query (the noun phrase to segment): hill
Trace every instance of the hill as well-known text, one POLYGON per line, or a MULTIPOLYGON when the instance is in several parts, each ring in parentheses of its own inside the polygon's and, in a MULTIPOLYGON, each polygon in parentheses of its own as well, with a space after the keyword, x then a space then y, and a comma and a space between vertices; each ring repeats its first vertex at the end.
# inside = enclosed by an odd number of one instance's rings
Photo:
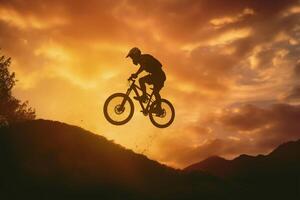
POLYGON ((232 160, 228 160, 218 157, 213 157, 187 167, 185 171, 193 172, 198 171, 204 171, 232 182, 241 186, 244 188, 248 188, 249 194, 246 196, 252 196, 256 198, 260 195, 260 198, 273 199, 300 199, 300 140, 292 142, 288 142, 281 145, 269 154, 265 156, 261 155, 255 156, 242 155, 232 160))
POLYGON ((0 187, 0 199, 7 199, 90 199, 194 199, 198 198, 219 199, 236 196, 231 186, 216 177, 199 172, 186 173, 163 165, 144 156, 122 147, 100 136, 84 130, 78 127, 72 126, 58 122, 42 120, 36 120, 16 124, 0 128, 0 154, 1 158, 0 173, 1 178, 0 187))

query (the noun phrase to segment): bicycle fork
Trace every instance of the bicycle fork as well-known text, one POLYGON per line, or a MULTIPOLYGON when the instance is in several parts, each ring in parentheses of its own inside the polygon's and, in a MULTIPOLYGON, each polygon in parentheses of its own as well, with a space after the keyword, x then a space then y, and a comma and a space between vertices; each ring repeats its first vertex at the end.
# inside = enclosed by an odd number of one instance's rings
MULTIPOLYGON (((122 101, 122 102, 120 106, 122 108, 124 108, 125 102, 126 104, 126 99, 125 97, 122 101)), ((130 93, 132 89, 131 87, 127 90, 126 95, 128 98, 130 93)))

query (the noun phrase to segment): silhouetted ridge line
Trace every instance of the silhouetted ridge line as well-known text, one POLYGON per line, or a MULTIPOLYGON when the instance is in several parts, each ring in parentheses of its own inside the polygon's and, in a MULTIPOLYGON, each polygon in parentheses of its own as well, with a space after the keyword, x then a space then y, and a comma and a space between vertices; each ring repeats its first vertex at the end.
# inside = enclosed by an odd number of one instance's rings
POLYGON ((300 167, 300 140, 297 141, 288 142, 281 145, 267 155, 250 156, 246 155, 242 155, 232 160, 226 160, 218 157, 210 158, 194 164, 185 168, 185 171, 191 172, 204 171, 211 174, 232 182, 249 189, 249 193, 247 196, 255 198, 258 193, 262 199, 298 199, 300 196, 300 175, 299 171, 300 167))

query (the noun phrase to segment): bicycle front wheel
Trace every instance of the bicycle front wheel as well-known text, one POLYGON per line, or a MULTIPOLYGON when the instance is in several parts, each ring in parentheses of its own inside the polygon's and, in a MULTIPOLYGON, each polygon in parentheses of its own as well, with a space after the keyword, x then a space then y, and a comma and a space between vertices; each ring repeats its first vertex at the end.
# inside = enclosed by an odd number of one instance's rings
POLYGON ((156 108, 159 102, 158 101, 154 101, 150 108, 150 110, 149 117, 153 125, 154 125, 159 128, 165 128, 169 126, 173 123, 175 116, 175 110, 173 106, 169 101, 165 99, 161 99, 160 101, 161 107, 163 111, 163 114, 159 115, 158 115, 153 111, 157 109, 156 108))
POLYGON ((117 93, 112 95, 105 101, 103 110, 105 118, 112 124, 117 125, 122 125, 126 123, 132 118, 134 111, 134 105, 131 99, 125 94, 121 93, 117 93))

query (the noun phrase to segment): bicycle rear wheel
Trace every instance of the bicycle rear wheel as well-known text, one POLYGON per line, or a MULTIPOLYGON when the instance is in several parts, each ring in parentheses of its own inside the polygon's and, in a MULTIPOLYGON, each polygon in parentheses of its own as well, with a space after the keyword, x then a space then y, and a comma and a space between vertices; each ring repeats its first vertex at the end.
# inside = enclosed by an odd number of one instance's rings
POLYGON ((105 118, 112 124, 117 125, 122 125, 126 123, 132 118, 134 111, 134 105, 131 99, 126 94, 120 93, 116 93, 112 95, 105 101, 103 110, 105 118))
POLYGON ((163 114, 158 116, 156 114, 154 111, 157 105, 158 105, 158 101, 154 101, 150 108, 149 118, 153 125, 154 125, 159 128, 165 128, 169 126, 173 123, 175 116, 175 110, 173 106, 169 101, 165 99, 161 99, 160 104, 161 102, 161 107, 163 110, 163 114))

